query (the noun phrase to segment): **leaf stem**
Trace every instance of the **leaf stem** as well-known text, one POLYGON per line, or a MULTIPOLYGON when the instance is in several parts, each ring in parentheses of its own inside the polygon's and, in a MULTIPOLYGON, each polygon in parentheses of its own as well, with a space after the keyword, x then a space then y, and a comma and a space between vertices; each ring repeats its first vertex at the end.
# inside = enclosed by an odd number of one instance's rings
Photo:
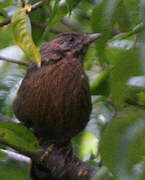
POLYGON ((13 63, 20 65, 27 66, 28 68, 29 64, 30 63, 25 62, 22 62, 18 60, 5 57, 1 56, 0 55, 0 60, 8 62, 13 63))
POLYGON ((140 32, 144 29, 145 25, 142 23, 141 23, 136 26, 130 31, 125 33, 121 33, 118 35, 114 36, 111 40, 112 41, 120 39, 124 39, 129 37, 130 36, 134 35, 140 32))

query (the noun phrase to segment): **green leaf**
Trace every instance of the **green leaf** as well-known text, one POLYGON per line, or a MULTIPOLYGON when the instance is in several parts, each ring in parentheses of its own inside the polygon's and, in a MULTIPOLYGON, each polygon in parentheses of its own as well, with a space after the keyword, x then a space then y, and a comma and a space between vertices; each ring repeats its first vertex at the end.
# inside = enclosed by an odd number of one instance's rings
POLYGON ((133 26, 138 24, 140 21, 140 15, 139 11, 140 7, 140 0, 131 0, 133 1, 127 0, 123 0, 123 2, 128 12, 130 19, 131 23, 133 26))
POLYGON ((55 23, 57 20, 57 18, 54 18, 57 16, 59 9, 58 5, 59 7, 59 0, 56 0, 54 6, 53 10, 50 15, 49 20, 47 22, 47 27, 46 27, 44 32, 42 36, 42 40, 45 39, 48 33, 51 28, 55 23))
POLYGON ((103 1, 95 7, 93 11, 92 12, 91 19, 91 23, 93 32, 99 32, 103 34, 103 36, 96 42, 96 46, 97 54, 99 58, 101 65, 108 62, 106 55, 105 47, 107 42, 111 35, 111 33, 113 22, 113 17, 116 11, 116 8, 120 0, 106 0, 108 1, 103 1))
POLYGON ((119 28, 121 32, 126 32, 131 30, 131 23, 129 17, 129 12, 128 12, 126 7, 123 2, 122 0, 118 5, 116 11, 115 15, 115 19, 119 25, 119 28))
MULTIPOLYGON (((65 3, 61 5, 57 11, 57 13, 55 17, 54 21, 58 21, 57 22, 61 19, 66 15, 68 11, 67 12, 68 8, 67 10, 67 4, 65 3)), ((77 8, 75 7, 79 4, 80 0, 69 0, 71 3, 71 11, 75 8, 77 8)))
POLYGON ((133 76, 137 76, 142 74, 142 67, 140 62, 139 61, 138 52, 136 49, 132 49, 128 51, 122 50, 109 49, 108 56, 109 54, 108 59, 110 59, 112 64, 114 64, 114 66, 113 66, 110 78, 110 88, 113 99, 116 106, 119 109, 124 107, 126 98, 130 95, 130 89, 127 85, 127 80, 133 76))
POLYGON ((8 143, 9 144, 14 145, 18 147, 22 148, 29 151, 36 152, 41 150, 38 144, 38 142, 36 138, 31 131, 26 128, 25 126, 18 124, 10 122, 0 122, 0 141, 3 141, 8 143))
POLYGON ((8 155, 3 152, 0 150, 0 161, 2 161, 8 159, 8 155))
POLYGON ((5 0, 7 1, 3 0, 0 0, 0 10, 7 7, 8 6, 15 5, 14 1, 12 0, 5 0), (1 1, 2 1, 2 2, 1 3, 1 1))
POLYGON ((70 16, 73 9, 74 5, 75 7, 76 1, 78 3, 82 0, 66 0, 66 3, 68 10, 70 16))
POLYGON ((118 114, 112 121, 104 133, 100 144, 100 150, 103 160, 103 161, 106 165, 116 176, 121 177, 117 179, 124 179, 127 177, 129 177, 133 179, 140 179, 135 177, 138 175, 135 175, 134 165, 142 161, 145 154, 144 150, 145 148, 145 142, 144 138, 145 134, 145 110, 133 107, 129 107, 118 113, 118 114))
POLYGON ((97 151, 98 147, 98 140, 95 135, 94 135, 88 131, 84 131, 82 132, 78 135, 72 139, 72 143, 74 150, 75 154, 77 154, 77 156, 81 159, 85 158, 85 155, 86 157, 89 153, 95 155, 97 151))
POLYGON ((19 8, 15 13, 12 18, 12 25, 13 35, 15 40, 17 44, 25 53, 30 59, 34 59, 35 61, 38 65, 39 67, 41 64, 41 58, 40 54, 35 45, 30 34, 29 30, 27 25, 26 12, 24 8, 19 8))
POLYGON ((110 70, 111 70, 110 68, 106 68, 105 70, 101 72, 97 78, 93 81, 90 88, 91 88, 91 94, 94 95, 106 95, 106 97, 109 93, 110 88, 109 90, 109 84, 110 70))
POLYGON ((144 105, 145 105, 145 91, 140 91, 142 92, 138 93, 138 100, 139 104, 144 105))
MULTIPOLYGON (((41 39, 44 40, 48 34, 48 33, 52 26, 61 20, 68 12, 68 7, 66 3, 64 3, 59 6, 59 0, 56 0, 55 3, 53 10, 50 16, 48 21, 47 22, 47 26, 43 34, 41 39)), ((77 6, 80 1, 79 0, 76 0, 72 1, 71 11, 77 6)))
POLYGON ((3 26, 5 27, 0 27, 0 49, 3 50, 1 49, 9 46, 12 44, 12 35, 11 37, 12 30, 11 26, 3 26))
POLYGON ((28 165, 27 165, 24 163, 12 160, 8 159, 10 160, 1 161, 0 166, 0 179, 9 180, 31 180, 31 178, 29 176, 29 169, 28 165))
MULTIPOLYGON (((20 82, 24 76, 25 72, 25 71, 12 68, 14 69, 10 71, 8 68, 8 70, 4 70, 4 67, 2 66, 3 71, 1 72, 0 73, 1 74, 0 81, 0 112, 6 115, 7 115, 12 118, 14 117, 12 106, 13 101, 15 96, 16 96, 17 90, 20 83, 20 82)), ((10 52, 10 47, 9 50, 10 52)))
MULTIPOLYGON (((140 52, 142 67, 145 75, 145 42, 144 44, 145 40, 145 28, 144 28, 141 34, 141 45, 140 52)), ((143 0, 141 2, 141 9, 140 7, 141 11, 141 19, 144 25, 145 25, 145 1, 143 0)))

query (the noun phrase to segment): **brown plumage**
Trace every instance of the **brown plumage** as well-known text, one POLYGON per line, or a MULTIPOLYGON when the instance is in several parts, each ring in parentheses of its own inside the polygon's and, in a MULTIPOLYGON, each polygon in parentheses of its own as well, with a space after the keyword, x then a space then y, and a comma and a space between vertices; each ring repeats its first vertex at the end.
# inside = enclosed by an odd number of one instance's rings
POLYGON ((87 50, 90 43, 100 37, 100 34, 88 35, 90 36, 74 33, 65 33, 61 34, 54 39, 47 43, 42 46, 41 50, 42 62, 42 66, 39 68, 34 64, 30 66, 25 77, 22 82, 14 102, 14 112, 17 118, 21 121, 28 127, 33 128, 35 133, 38 138, 42 138, 46 141, 57 142, 67 141, 84 129, 89 119, 92 107, 91 102, 88 79, 85 73, 83 68, 83 64, 84 56, 87 50))

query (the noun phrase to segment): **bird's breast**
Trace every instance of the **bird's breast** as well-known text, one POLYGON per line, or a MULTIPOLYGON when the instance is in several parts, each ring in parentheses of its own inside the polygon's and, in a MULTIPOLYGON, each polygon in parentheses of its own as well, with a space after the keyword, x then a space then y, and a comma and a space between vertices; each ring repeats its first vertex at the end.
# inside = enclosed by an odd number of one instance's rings
POLYGON ((90 98, 88 79, 84 72, 83 68, 80 62, 74 61, 69 62, 65 61, 48 66, 44 66, 41 68, 34 71, 29 70, 21 85, 19 89, 18 94, 14 103, 14 109, 15 113, 19 120, 31 122, 32 126, 38 130, 39 128, 40 134, 53 134, 57 134, 58 136, 66 131, 70 131, 68 136, 73 136, 83 129, 88 121, 91 110, 91 96, 90 98))

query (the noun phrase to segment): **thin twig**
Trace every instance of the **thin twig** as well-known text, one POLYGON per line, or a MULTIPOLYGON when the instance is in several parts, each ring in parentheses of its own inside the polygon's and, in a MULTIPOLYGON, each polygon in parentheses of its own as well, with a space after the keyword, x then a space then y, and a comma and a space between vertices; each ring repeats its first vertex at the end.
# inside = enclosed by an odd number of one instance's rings
MULTIPOLYGON (((32 4, 31 11, 31 12, 36 9, 42 6, 43 2, 41 1, 38 2, 33 5, 32 4)), ((26 11, 26 13, 30 13, 28 12, 26 11)))
POLYGON ((30 158, 21 154, 14 152, 8 150, 0 149, 0 151, 8 155, 8 157, 17 161, 22 162, 29 164, 30 164, 30 158))
MULTIPOLYGON (((43 2, 41 1, 38 2, 33 5, 32 6, 30 11, 28 10, 26 10, 26 12, 27 14, 38 8, 42 6, 43 2)), ((2 26, 10 24, 11 20, 12 19, 7 19, 7 20, 1 23, 0 22, 0 27, 2 27, 2 26)))
POLYGON ((8 62, 13 63, 20 65, 27 66, 28 68, 29 64, 29 63, 21 61, 14 59, 9 58, 1 56, 0 55, 0 60, 8 62))
POLYGON ((141 23, 136 26, 130 31, 125 33, 121 33, 113 37, 111 40, 112 41, 120 39, 124 39, 129 37, 130 36, 134 35, 144 30, 145 26, 143 23, 141 23))

